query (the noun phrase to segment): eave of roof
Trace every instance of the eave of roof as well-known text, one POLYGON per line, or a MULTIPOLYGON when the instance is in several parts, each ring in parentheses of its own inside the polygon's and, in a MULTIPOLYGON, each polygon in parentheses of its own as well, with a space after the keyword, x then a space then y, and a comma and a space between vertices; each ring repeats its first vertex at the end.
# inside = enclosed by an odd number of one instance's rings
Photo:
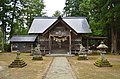
POLYGON ((37 36, 38 35, 16 35, 18 36, 13 36, 10 40, 10 42, 34 42, 37 36))

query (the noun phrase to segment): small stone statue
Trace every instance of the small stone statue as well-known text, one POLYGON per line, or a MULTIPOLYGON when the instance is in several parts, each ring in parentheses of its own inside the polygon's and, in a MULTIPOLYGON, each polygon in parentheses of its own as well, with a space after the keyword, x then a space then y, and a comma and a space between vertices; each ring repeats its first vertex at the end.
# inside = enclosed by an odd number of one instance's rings
POLYGON ((37 55, 41 55, 40 46, 40 44, 38 44, 36 48, 35 46, 35 50, 34 54, 37 55))
POLYGON ((40 44, 38 44, 37 47, 35 47, 33 55, 33 60, 43 60, 40 49, 40 44))
POLYGON ((78 60, 87 60, 88 59, 87 56, 87 51, 83 45, 81 43, 80 45, 80 49, 78 55, 78 60))
POLYGON ((80 46, 79 54, 81 54, 85 48, 81 43, 80 46))

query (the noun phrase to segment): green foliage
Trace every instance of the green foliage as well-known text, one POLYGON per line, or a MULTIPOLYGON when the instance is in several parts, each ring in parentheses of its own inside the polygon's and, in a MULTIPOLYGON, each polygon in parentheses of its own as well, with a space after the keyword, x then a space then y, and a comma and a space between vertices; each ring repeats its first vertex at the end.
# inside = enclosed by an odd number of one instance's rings
POLYGON ((41 16, 45 14, 45 13, 41 11, 43 10, 45 6, 43 2, 43 0, 24 0, 23 4, 24 8, 23 6, 24 17, 25 21, 26 19, 25 23, 29 28, 31 24, 34 17, 37 16, 41 16))
POLYGON ((5 1, 1 0, 0 1, 0 7, 2 7, 2 12, 0 12, 0 20, 2 20, 4 25, 1 26, 5 28, 1 28, 5 30, 6 26, 10 26, 11 28, 11 34, 9 35, 13 36, 11 35, 22 34, 27 34, 27 32, 31 24, 34 17, 37 16, 42 16, 44 13, 41 11, 43 10, 45 6, 43 2, 43 0, 3 0, 5 1))
POLYGON ((95 36, 104 36, 111 37, 112 41, 113 44, 111 44, 114 52, 115 50, 116 52, 116 43, 113 42, 113 40, 117 41, 118 49, 120 46, 120 36, 117 34, 119 34, 120 26, 119 28, 120 24, 120 0, 66 0, 65 6, 64 9, 64 14, 67 16, 83 16, 87 17, 88 20, 91 28, 92 30, 92 35, 95 36), (114 38, 116 39, 113 39, 114 38))
MULTIPOLYGON (((10 44, 5 43, 5 45, 4 49, 8 52, 10 51, 10 44)), ((2 50, 2 43, 0 41, 0 50, 2 50)))
POLYGON ((60 11, 58 10, 54 12, 56 13, 53 14, 54 17, 57 17, 62 16, 60 11))
POLYGON ((64 14, 67 16, 80 16, 80 7, 79 6, 82 1, 83 0, 66 0, 64 10, 64 14))
POLYGON ((10 45, 11 44, 5 43, 5 51, 10 52, 11 49, 9 48, 11 48, 10 45))

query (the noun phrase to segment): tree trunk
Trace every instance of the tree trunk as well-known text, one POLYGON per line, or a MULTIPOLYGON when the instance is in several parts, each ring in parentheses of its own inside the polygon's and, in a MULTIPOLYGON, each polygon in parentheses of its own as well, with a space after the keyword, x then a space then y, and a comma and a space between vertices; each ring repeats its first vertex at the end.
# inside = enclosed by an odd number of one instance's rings
POLYGON ((111 28, 112 34, 112 38, 111 42, 112 40, 111 47, 111 53, 113 54, 117 54, 117 31, 115 30, 116 28, 112 26, 112 30, 111 28))
POLYGON ((5 32, 3 28, 2 30, 2 52, 6 51, 5 50, 4 46, 5 44, 5 32))
POLYGON ((12 37, 13 33, 13 29, 15 16, 15 9, 16 11, 15 7, 16 9, 17 0, 15 0, 14 3, 12 16, 12 20, 10 21, 12 21, 10 34, 10 39, 12 37))

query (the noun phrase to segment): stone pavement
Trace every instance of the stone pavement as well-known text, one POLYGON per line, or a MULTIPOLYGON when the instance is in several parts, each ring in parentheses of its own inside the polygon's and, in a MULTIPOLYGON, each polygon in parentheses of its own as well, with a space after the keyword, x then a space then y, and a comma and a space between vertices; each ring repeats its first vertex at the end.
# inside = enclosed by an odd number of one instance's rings
POLYGON ((73 71, 72 70, 72 69, 67 59, 65 58, 67 57, 55 57, 46 75, 44 79, 77 79, 73 71))

